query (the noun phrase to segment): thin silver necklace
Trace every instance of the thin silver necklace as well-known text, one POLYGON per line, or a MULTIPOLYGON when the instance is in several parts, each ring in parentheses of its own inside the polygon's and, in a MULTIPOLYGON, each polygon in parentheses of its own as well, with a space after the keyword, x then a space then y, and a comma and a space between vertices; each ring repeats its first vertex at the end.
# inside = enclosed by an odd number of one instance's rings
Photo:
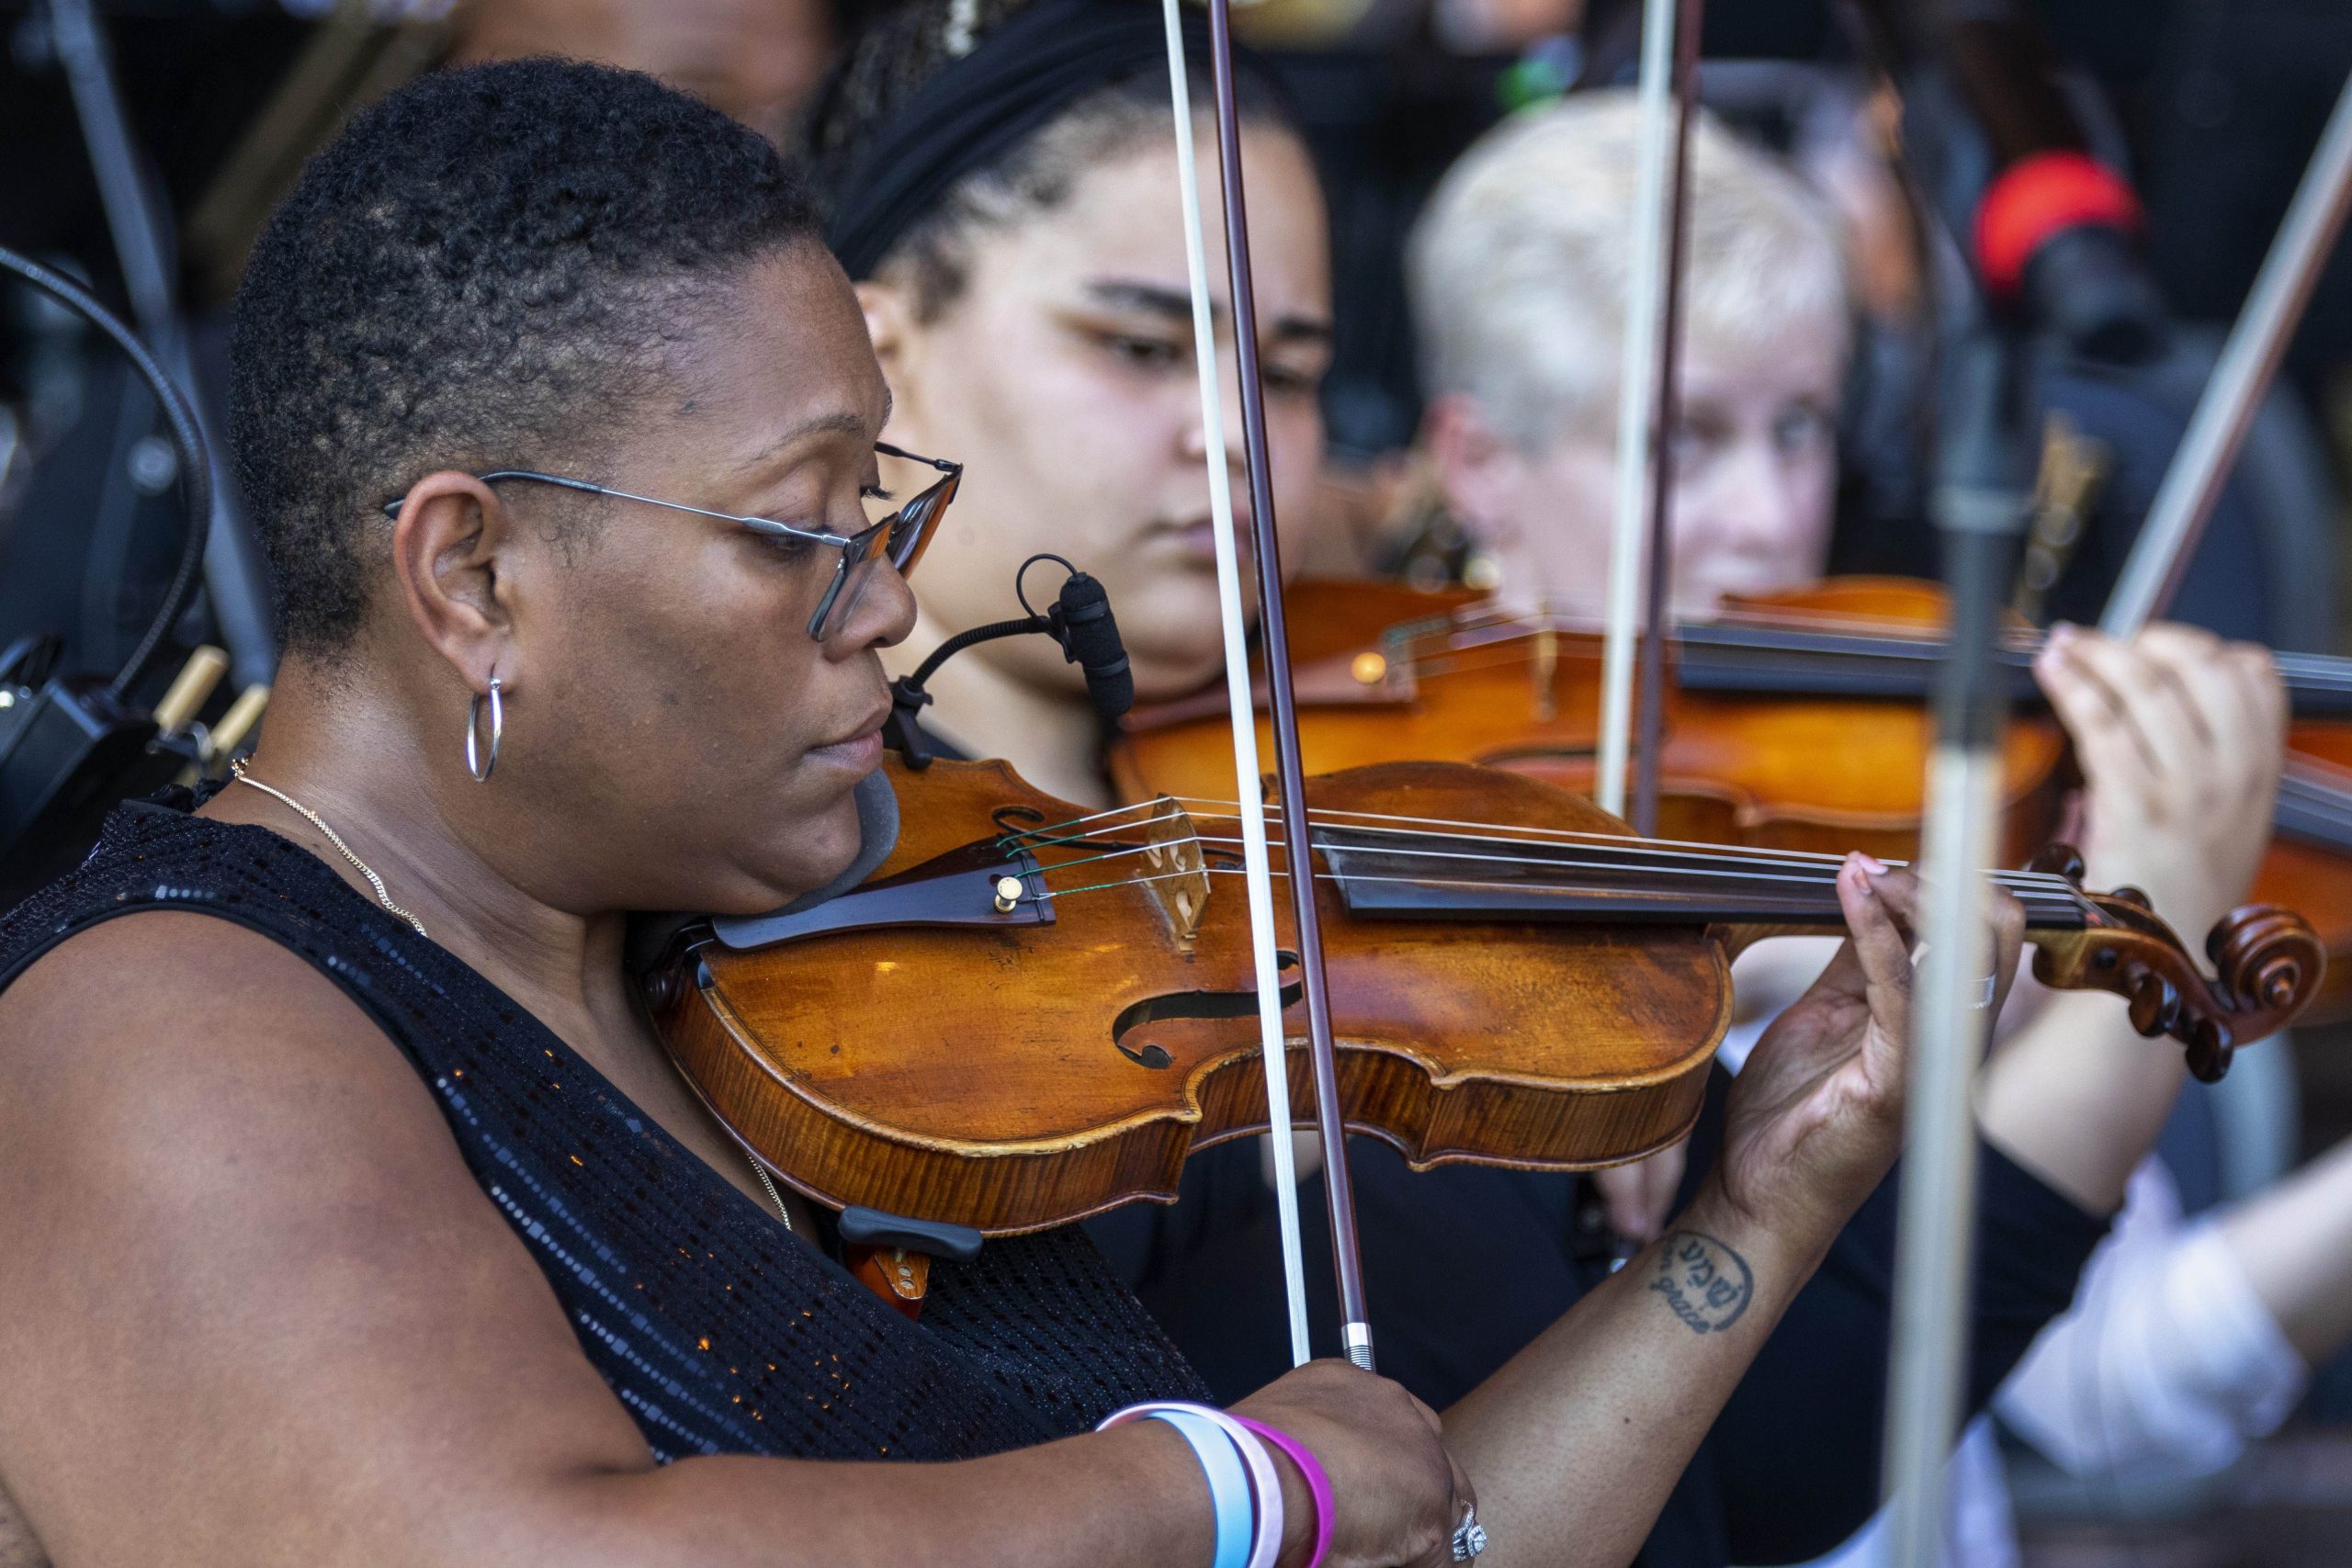
MULTIPOLYGON (((349 848, 340 836, 317 813, 285 792, 249 775, 244 758, 236 758, 231 764, 232 780, 252 786, 281 801, 310 822, 366 880, 385 909, 405 921, 421 937, 430 937, 418 919, 392 900, 381 877, 349 848)), ((796 1234, 787 1208, 763 1164, 747 1153, 746 1157, 789 1234, 796 1234)))

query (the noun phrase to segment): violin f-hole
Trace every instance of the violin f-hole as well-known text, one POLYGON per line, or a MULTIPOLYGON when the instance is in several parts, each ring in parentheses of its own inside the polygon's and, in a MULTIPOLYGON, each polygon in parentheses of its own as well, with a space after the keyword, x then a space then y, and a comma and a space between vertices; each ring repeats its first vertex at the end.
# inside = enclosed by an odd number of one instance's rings
MULTIPOLYGON (((1191 1020, 1240 1019, 1254 1016, 1258 1010, 1257 991, 1250 989, 1235 991, 1186 991, 1145 998, 1128 1006, 1116 1016, 1111 1029, 1112 1042, 1122 1055, 1146 1068, 1165 1069, 1174 1059, 1165 1048, 1148 1040, 1138 1046, 1129 1046, 1125 1037, 1148 1023, 1191 1020)), ((1297 977, 1300 956, 1291 950, 1277 950, 1279 971, 1284 977, 1279 995, 1284 1010, 1297 1003, 1302 994, 1302 983, 1297 977)))

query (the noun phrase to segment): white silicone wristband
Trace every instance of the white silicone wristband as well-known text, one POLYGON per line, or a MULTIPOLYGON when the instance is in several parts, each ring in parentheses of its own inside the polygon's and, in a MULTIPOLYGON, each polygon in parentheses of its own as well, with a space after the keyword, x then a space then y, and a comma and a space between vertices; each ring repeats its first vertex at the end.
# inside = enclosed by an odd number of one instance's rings
POLYGON ((1247 1467, 1256 1502, 1254 1540, 1248 1568, 1273 1568, 1282 1548, 1285 1517, 1279 1475, 1264 1441, 1223 1412, 1209 1405, 1180 1402, 1146 1402, 1117 1410, 1099 1423, 1096 1431, 1105 1430, 1156 1413, 1170 1411, 1198 1416, 1212 1422, 1233 1441, 1247 1467))

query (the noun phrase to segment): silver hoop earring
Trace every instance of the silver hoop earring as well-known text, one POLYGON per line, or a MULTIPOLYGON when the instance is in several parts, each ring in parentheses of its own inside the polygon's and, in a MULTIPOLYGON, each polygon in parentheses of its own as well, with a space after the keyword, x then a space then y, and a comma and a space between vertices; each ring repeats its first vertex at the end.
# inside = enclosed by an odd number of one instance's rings
POLYGON ((467 767, 471 777, 478 783, 487 782, 495 767, 503 736, 503 707, 500 679, 493 674, 489 682, 490 732, 487 761, 481 759, 479 739, 479 715, 482 698, 478 693, 469 697, 465 750, 467 767))

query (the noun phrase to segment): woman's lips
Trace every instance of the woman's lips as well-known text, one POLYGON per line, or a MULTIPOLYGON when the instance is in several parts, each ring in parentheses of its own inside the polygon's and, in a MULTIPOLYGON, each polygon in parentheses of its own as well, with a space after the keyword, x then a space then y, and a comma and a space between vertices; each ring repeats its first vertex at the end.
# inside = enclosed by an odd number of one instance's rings
MULTIPOLYGON (((1212 520, 1204 518, 1169 526, 1168 532, 1185 557, 1202 562, 1213 563, 1216 557, 1216 525, 1212 520)), ((1237 551, 1246 558, 1250 544, 1250 523, 1246 513, 1237 513, 1235 519, 1237 551)))
POLYGON ((878 729, 846 739, 810 748, 808 755, 820 761, 854 770, 861 773, 871 771, 880 761, 883 746, 878 729))
POLYGON ((873 714, 859 728, 841 739, 810 747, 806 755, 821 763, 840 766, 862 773, 872 771, 879 762, 883 748, 881 732, 891 708, 886 704, 873 714))

